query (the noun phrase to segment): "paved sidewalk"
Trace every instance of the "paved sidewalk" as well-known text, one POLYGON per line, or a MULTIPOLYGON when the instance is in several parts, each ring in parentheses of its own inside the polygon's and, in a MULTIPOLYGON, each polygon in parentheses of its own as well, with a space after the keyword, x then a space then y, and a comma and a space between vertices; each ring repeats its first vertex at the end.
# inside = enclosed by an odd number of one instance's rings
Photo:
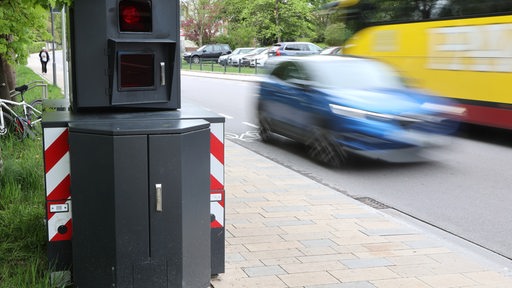
POLYGON ((446 287, 469 288, 503 288, 512 287, 512 276, 506 268, 490 262, 461 247, 452 244, 420 228, 374 209, 269 160, 230 141, 226 141, 226 272, 213 279, 212 284, 215 288, 236 287, 258 287, 356 288, 442 288, 446 287))

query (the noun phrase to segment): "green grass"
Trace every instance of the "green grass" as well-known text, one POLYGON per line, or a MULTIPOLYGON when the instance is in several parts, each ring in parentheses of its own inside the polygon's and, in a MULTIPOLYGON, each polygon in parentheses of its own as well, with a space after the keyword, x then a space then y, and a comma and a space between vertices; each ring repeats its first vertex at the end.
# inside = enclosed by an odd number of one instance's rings
MULTIPOLYGON (((0 137, 0 144, 4 166, 3 171, 0 175, 0 288, 48 287, 48 266, 46 256, 46 229, 44 224, 45 216, 45 197, 43 159, 43 149, 41 135, 20 141, 14 136, 6 135, 0 137)), ((22 85, 41 78, 24 65, 17 67, 17 85, 22 85)), ((35 88, 25 94, 27 103, 36 98, 41 98, 41 89, 35 88)), ((60 89, 52 85, 48 85, 49 98, 54 99, 62 98, 60 89)))

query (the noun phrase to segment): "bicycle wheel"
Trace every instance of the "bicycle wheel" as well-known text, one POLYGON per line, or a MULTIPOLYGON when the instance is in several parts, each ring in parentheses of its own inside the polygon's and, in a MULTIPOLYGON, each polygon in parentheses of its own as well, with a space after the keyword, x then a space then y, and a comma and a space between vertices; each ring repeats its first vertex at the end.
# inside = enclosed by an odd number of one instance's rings
POLYGON ((37 99, 33 101, 32 101, 29 106, 26 107, 27 111, 27 123, 30 129, 29 133, 32 132, 39 135, 41 134, 41 125, 43 106, 43 100, 41 99, 37 99))
POLYGON ((22 140, 27 136, 27 132, 26 125, 24 120, 17 116, 13 117, 12 115, 4 113, 4 118, 7 129, 7 134, 9 134, 15 136, 18 140, 22 140))

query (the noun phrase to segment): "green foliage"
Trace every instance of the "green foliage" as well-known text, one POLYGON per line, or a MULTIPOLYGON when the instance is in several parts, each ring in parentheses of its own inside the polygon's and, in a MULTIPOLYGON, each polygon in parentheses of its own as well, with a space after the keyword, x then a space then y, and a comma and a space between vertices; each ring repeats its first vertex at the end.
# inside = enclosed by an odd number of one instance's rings
POLYGON ((337 23, 339 24, 334 24, 327 26, 325 33, 325 43, 330 46, 338 46, 342 45, 348 36, 347 29, 345 25, 341 23, 337 23))
POLYGON ((255 27, 248 27, 240 26, 236 29, 232 30, 229 34, 230 43, 229 43, 233 50, 237 47, 254 47, 258 46, 255 27))
POLYGON ((2 0, 0 4, 0 53, 4 59, 11 63, 26 63, 26 59, 28 55, 27 51, 27 47, 36 40, 38 35, 48 40, 50 36, 46 31, 46 23, 47 11, 41 6, 35 4, 35 1, 27 0, 22 1, 18 0, 2 0))
MULTIPOLYGON (((70 5, 73 0, 0 0, 0 59, 3 64, 15 64, 13 63, 25 64, 29 53, 40 50, 41 42, 50 40, 51 36, 48 29, 49 15, 49 6, 53 7, 65 4, 70 5), (38 43, 38 50, 35 50, 34 43, 38 43)), ((9 69, 4 70, 2 65, 0 73, 5 73, 0 78, 8 82, 7 88, 0 89, 1 97, 6 97, 10 88, 10 80, 14 81, 14 75, 9 73, 9 69)), ((61 21, 56 21, 57 25, 61 21)), ((55 36, 59 36, 58 32, 55 36)))
POLYGON ((218 43, 227 44, 232 48, 230 49, 234 50, 236 46, 236 39, 227 34, 220 34, 214 38, 212 43, 218 43))
POLYGON ((29 54, 38 53, 40 52, 41 48, 45 46, 46 44, 46 42, 42 41, 38 41, 30 44, 27 48, 29 54))
POLYGON ((224 0, 223 18, 230 24, 228 30, 230 34, 233 33, 240 35, 250 27, 250 32, 254 32, 257 42, 263 46, 270 45, 280 39, 283 41, 294 41, 299 38, 310 38, 315 36, 315 29, 313 12, 314 8, 307 0, 254 0, 250 1, 242 0, 224 0))

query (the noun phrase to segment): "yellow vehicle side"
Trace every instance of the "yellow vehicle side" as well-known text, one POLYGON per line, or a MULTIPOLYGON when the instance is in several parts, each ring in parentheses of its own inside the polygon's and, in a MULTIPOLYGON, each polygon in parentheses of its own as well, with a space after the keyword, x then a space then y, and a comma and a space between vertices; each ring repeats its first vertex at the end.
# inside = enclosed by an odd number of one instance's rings
POLYGON ((509 88, 512 82, 512 15, 431 21, 373 26, 361 30, 345 43, 344 54, 356 55, 378 59, 392 65, 406 77, 409 85, 427 90, 439 95, 456 99, 468 109, 466 121, 480 124, 512 129, 512 93, 509 88))

